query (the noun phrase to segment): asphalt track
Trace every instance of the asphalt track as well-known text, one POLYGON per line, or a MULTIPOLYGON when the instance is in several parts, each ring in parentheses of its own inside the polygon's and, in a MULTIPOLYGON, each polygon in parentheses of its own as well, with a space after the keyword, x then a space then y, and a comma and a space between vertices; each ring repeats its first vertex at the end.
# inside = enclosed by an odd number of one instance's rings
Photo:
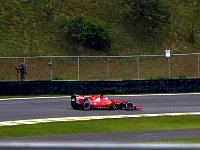
MULTIPOLYGON (((73 110, 70 105, 70 97, 50 98, 34 98, 28 99, 6 100, 0 100, 0 121, 7 121, 29 119, 51 118, 56 117, 66 117, 89 116, 117 115, 138 114, 177 113, 192 112, 200 112, 200 94, 179 94, 177 95, 160 95, 128 96, 109 96, 107 97, 118 99, 125 99, 129 101, 132 101, 144 107, 142 111, 109 110, 95 110, 87 111, 77 110, 73 110)), ((136 142, 148 142, 162 140, 186 139, 191 138, 200 138, 200 130, 183 130, 171 131, 143 132, 107 134, 98 134, 76 135, 58 136, 30 138, 16 138, 12 139, 0 138, 0 143, 7 141, 14 141, 21 142, 19 141, 32 142, 50 141, 65 142, 88 142, 92 140, 98 142, 121 142, 125 143, 136 142)))
POLYGON ((0 100, 0 121, 11 121, 15 120, 34 119, 46 118, 61 117, 70 117, 89 116, 93 116, 116 115, 122 115, 143 114, 166 113, 172 113, 195 112, 200 112, 200 94, 189 94, 187 95, 166 95, 132 96, 109 96, 107 97, 118 99, 125 99, 129 101, 133 101, 133 102, 142 106, 143 107, 142 111, 136 111, 114 110, 90 110, 92 111, 74 110, 72 109, 70 103, 70 97, 50 98, 39 98, 7 100, 0 100))

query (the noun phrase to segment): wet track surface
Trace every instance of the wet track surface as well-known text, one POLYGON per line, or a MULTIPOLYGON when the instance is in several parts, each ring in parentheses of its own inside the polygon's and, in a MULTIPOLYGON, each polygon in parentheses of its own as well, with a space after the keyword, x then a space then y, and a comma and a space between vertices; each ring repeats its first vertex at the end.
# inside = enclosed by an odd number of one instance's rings
MULTIPOLYGON (((116 115, 139 114, 169 113, 186 112, 200 112, 200 95, 196 94, 190 95, 162 95, 140 96, 108 96, 109 98, 118 99, 123 99, 134 102, 142 106, 144 110, 138 111, 114 110, 90 110, 92 111, 74 110, 72 109, 70 103, 70 98, 63 97, 61 98, 46 98, 9 100, 0 100, 0 121, 6 121, 28 119, 32 119, 62 117, 91 116, 116 115)), ((185 130, 167 131, 145 132, 124 133, 106 134, 95 134, 75 135, 57 136, 29 138, 0 138, 0 143, 4 143, 5 141, 26 142, 56 142, 66 142, 68 143, 76 141, 77 142, 88 142, 92 141, 101 142, 119 143, 120 142, 126 143, 143 142, 148 142, 162 140, 186 139, 191 138, 200 138, 200 130, 196 129, 197 130, 185 130)))

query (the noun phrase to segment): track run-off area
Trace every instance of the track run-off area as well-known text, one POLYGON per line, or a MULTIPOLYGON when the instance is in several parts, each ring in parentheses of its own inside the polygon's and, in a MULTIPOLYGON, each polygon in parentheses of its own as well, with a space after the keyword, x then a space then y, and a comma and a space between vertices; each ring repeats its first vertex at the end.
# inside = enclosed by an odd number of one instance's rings
POLYGON ((189 93, 187 94, 156 94, 134 95, 126 95, 108 96, 109 98, 118 99, 124 99, 135 103, 142 106, 144 108, 140 111, 112 110, 92 110, 88 111, 80 110, 73 110, 70 103, 70 96, 50 97, 42 97, 20 98, 16 98, 0 99, 0 126, 9 126, 29 124, 68 121, 81 121, 85 120, 117 118, 132 118, 145 117, 168 116, 191 115, 200 115, 200 93, 189 93))

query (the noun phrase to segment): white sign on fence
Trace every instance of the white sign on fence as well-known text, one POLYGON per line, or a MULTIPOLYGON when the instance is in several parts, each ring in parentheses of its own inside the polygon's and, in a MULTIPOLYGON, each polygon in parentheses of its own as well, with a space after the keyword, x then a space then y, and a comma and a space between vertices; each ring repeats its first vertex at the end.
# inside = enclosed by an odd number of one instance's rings
POLYGON ((168 59, 171 55, 170 50, 165 50, 165 55, 168 59))

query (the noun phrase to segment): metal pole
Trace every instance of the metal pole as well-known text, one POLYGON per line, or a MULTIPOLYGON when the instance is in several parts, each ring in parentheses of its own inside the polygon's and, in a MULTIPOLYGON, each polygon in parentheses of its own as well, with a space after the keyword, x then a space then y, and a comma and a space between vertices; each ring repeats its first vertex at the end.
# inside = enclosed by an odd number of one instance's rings
POLYGON ((107 80, 109 81, 110 76, 110 72, 109 61, 109 57, 107 57, 107 80))
POLYGON ((199 63, 200 59, 200 55, 198 53, 198 78, 200 75, 200 67, 199 63))
POLYGON ((77 77, 78 75, 78 82, 80 79, 80 58, 78 56, 77 63, 78 66, 77 67, 77 73, 78 71, 77 77))
POLYGON ((24 62, 23 62, 25 66, 26 62, 26 57, 24 57, 24 62))
POLYGON ((170 60, 170 56, 168 59, 168 66, 169 78, 171 78, 171 71, 170 60))
MULTIPOLYGON (((24 66, 26 70, 27 68, 26 61, 26 57, 24 57, 24 66)), ((27 71, 24 75, 24 80, 25 82, 27 75, 27 71)))
POLYGON ((50 80, 52 80, 53 76, 53 71, 52 73, 53 66, 52 61, 52 57, 50 57, 50 63, 49 61, 48 65, 50 72, 50 80))
POLYGON ((138 81, 140 78, 140 67, 139 60, 139 56, 137 56, 137 68, 138 72, 137 70, 138 74, 138 81))
POLYGON ((50 66, 51 76, 51 81, 53 78, 53 65, 52 56, 50 59, 51 68, 50 66))

